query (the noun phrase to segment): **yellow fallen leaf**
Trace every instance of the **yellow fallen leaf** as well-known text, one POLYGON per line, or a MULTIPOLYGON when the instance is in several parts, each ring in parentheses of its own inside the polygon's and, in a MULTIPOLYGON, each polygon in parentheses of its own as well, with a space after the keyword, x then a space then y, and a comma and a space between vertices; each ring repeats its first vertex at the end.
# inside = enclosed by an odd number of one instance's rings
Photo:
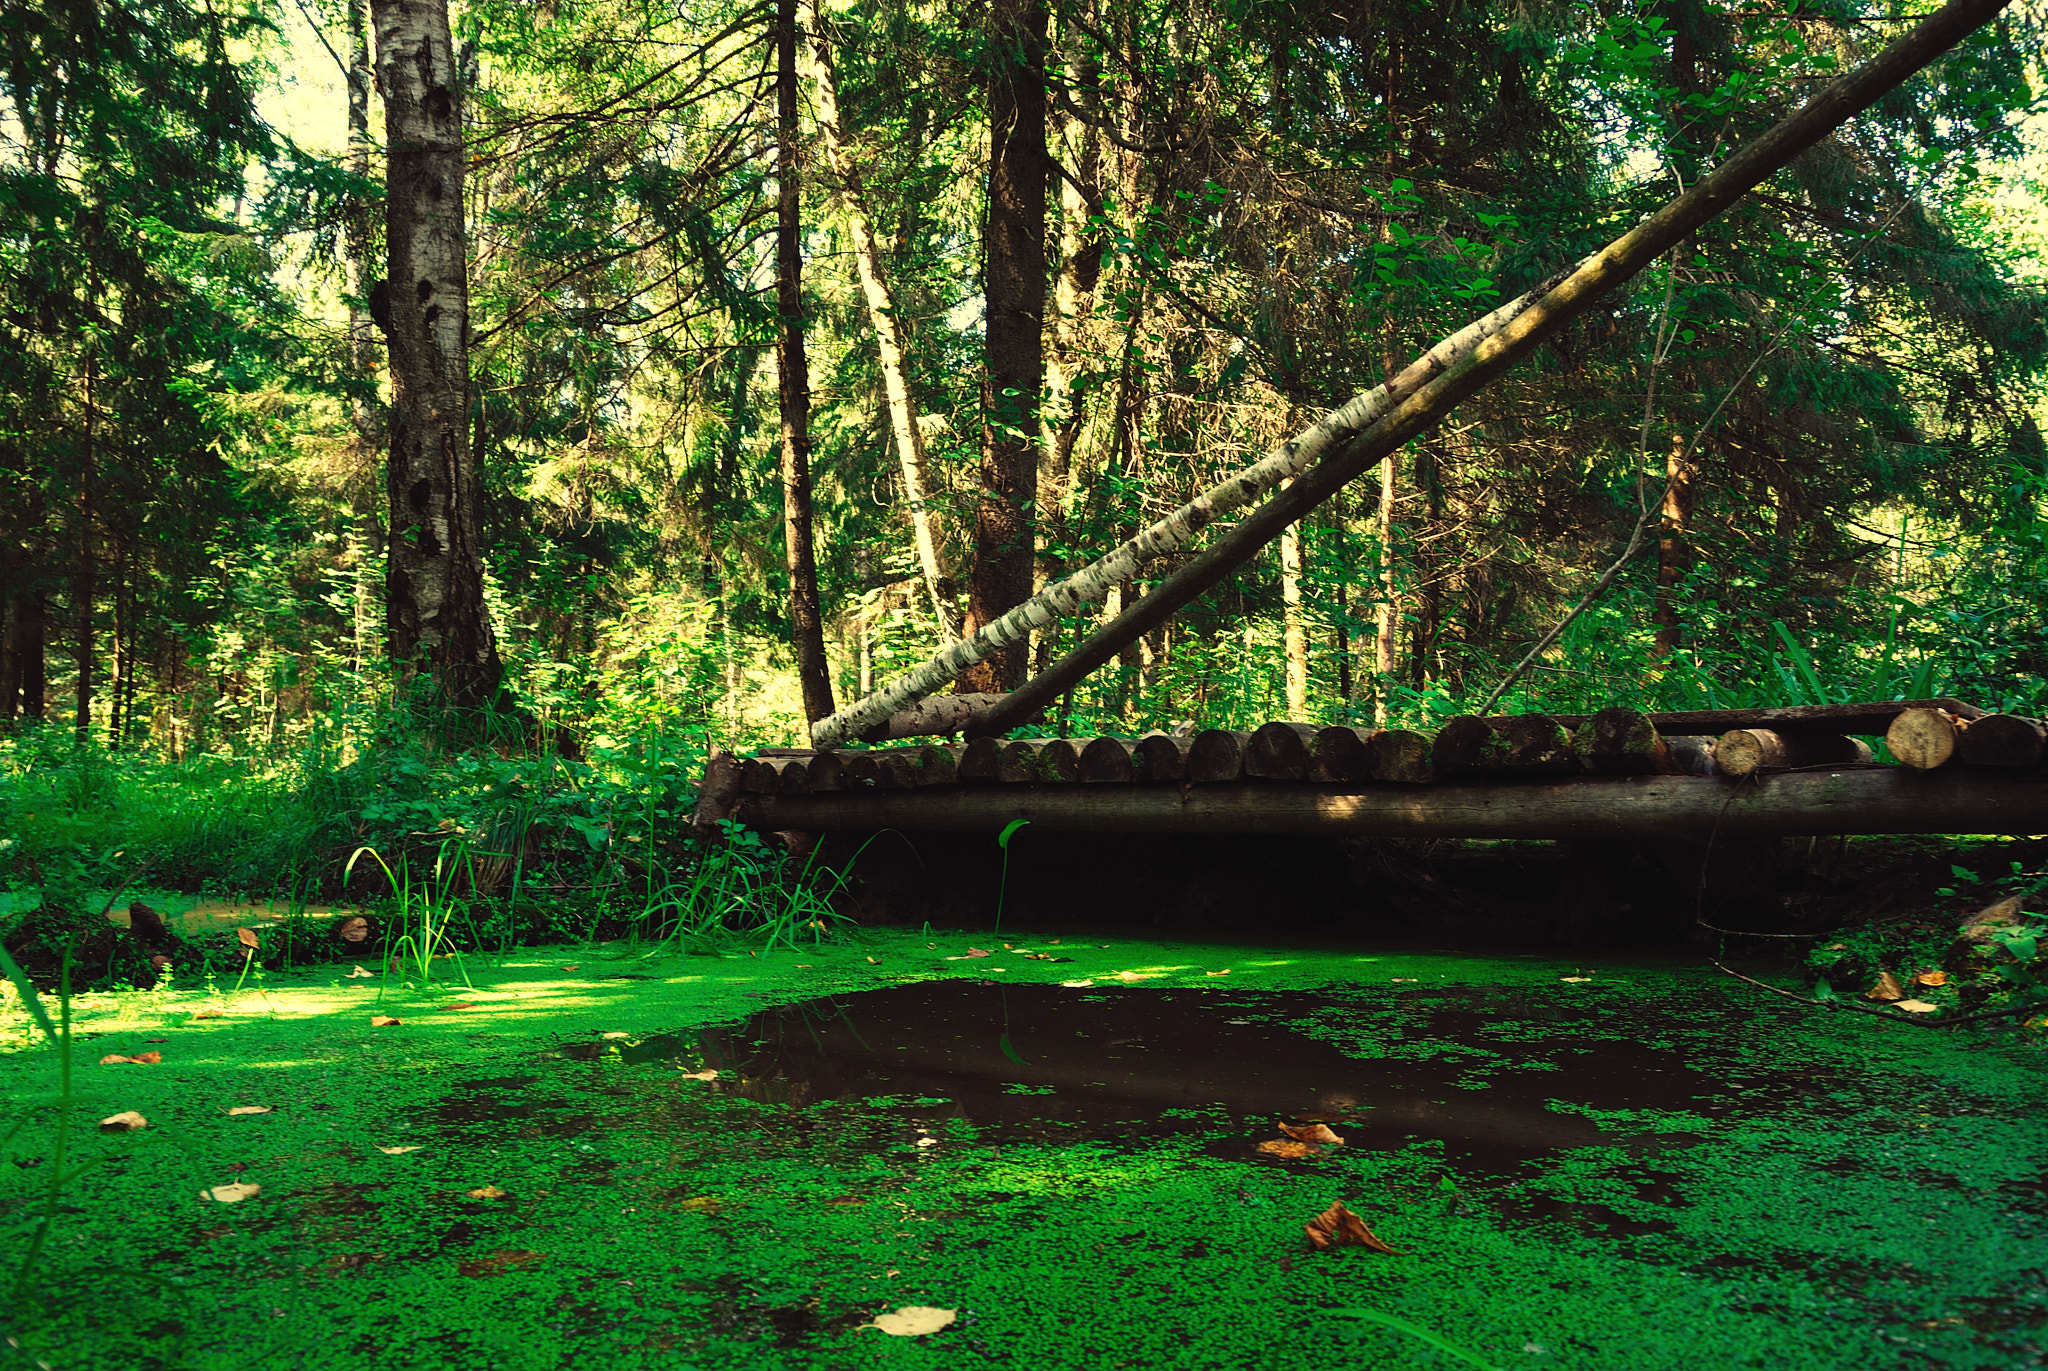
POLYGON ((1593 978, 1589 976, 1567 976, 1559 978, 1562 983, 1581 983, 1590 982, 1593 978))
POLYGON ((718 1070, 708 1068, 697 1072, 687 1073, 681 1073, 680 1078, 689 1080, 710 1081, 716 1080, 720 1074, 718 1070))
POLYGON ((208 1006, 200 1008, 192 1013, 191 1018, 195 1020, 223 1018, 227 1016, 223 1009, 208 1006))
POLYGON ((906 1306, 891 1312, 881 1314, 869 1323, 860 1325, 860 1329, 873 1328, 894 1336, 921 1336, 936 1332, 948 1326, 954 1321, 957 1310, 922 1306, 906 1306))
POLYGON ((1904 998, 1904 991, 1897 979, 1888 971, 1880 972, 1876 982, 1864 997, 1873 1001, 1897 1001, 1904 998))
POLYGON ((1288 1139, 1263 1141, 1256 1145, 1255 1150, 1261 1153, 1290 1159, 1303 1157, 1315 1153, 1319 1149, 1304 1142, 1288 1139))
POLYGON ((573 972, 580 969, 580 964, 565 964, 561 969, 566 972, 573 972))
POLYGON ((200 1197, 224 1204, 241 1202, 260 1193, 262 1186, 257 1183, 248 1183, 236 1182, 213 1187, 200 1191, 200 1197))
POLYGON ((389 1147, 378 1145, 377 1150, 388 1155, 401 1155, 415 1150, 419 1150, 425 1145, 405 1145, 389 1147))
POLYGON ((1925 1013, 1937 1011, 1938 1007, 1934 1004, 1918 999, 1901 999, 1892 1004, 1893 1008, 1915 1013, 1925 1013))
POLYGON ((379 1015, 373 1015, 370 1021, 371 1027, 399 1026, 403 1021, 398 1017, 379 1015))
POLYGON ((505 1197, 508 1192, 494 1185, 487 1185, 466 1192, 468 1198, 475 1200, 491 1200, 505 1197))
POLYGON ((1204 974, 1208 976, 1226 976, 1232 973, 1230 968, 1226 968, 1221 970, 1205 972, 1204 974))
POLYGON ((374 979, 376 974, 363 966, 357 965, 342 979, 374 979))
POLYGON ((125 1064, 150 1065, 160 1064, 161 1054, 155 1050, 135 1055, 109 1054, 100 1059, 99 1065, 125 1064))
POLYGON ((130 1110, 115 1114, 101 1120, 98 1126, 102 1132, 114 1133, 138 1130, 147 1126, 147 1119, 137 1111, 130 1110))
POLYGON ((1129 971, 1122 971, 1115 974, 1117 979, 1124 982, 1133 982, 1145 979, 1159 978, 1163 973, 1141 973, 1129 971))
POLYGON ((678 1207, 689 1212, 708 1214, 715 1214, 723 1212, 729 1207, 725 1201, 713 1196, 699 1196, 682 1201, 678 1207))
POLYGON ((244 1105, 228 1108, 227 1113, 230 1117, 267 1114, 274 1111, 274 1106, 254 1105, 244 1105))
POLYGON ((1304 1228, 1305 1234, 1318 1251, 1335 1246, 1357 1245, 1390 1255, 1404 1255, 1401 1251, 1393 1248, 1377 1238, 1363 1220, 1338 1200, 1304 1228))
POLYGON ((1325 1123, 1316 1122, 1300 1125, 1280 1125, 1280 1130, 1289 1137, 1305 1143, 1340 1146, 1344 1144, 1344 1139, 1333 1132, 1325 1123))
POLYGON ((879 960, 872 956, 868 956, 866 959, 868 963, 879 965, 879 960))
POLYGON ((1929 987, 1938 987, 1946 984, 1948 979, 1947 973, 1943 970, 1936 969, 1919 972, 1914 978, 1915 982, 1921 985, 1929 987))
POLYGON ((1060 983, 1064 988, 1086 988, 1092 986, 1092 980, 1088 979, 1067 980, 1060 983))

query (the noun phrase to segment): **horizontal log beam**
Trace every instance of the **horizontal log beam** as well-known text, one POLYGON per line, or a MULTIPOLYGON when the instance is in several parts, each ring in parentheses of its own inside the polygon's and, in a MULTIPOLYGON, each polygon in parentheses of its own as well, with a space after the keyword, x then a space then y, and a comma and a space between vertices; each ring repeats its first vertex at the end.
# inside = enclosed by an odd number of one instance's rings
POLYGON ((2004 772, 1873 768, 1790 773, 1744 783, 1717 777, 1651 775, 1591 777, 1555 783, 1446 784, 1417 788, 1248 782, 1191 787, 1167 785, 1039 785, 811 795, 743 796, 737 817, 765 830, 868 831, 890 829, 995 833, 1015 819, 1029 820, 1035 830, 1319 834, 1336 836, 1558 839, 1672 837, 1937 833, 2048 834, 2048 784, 2004 772))

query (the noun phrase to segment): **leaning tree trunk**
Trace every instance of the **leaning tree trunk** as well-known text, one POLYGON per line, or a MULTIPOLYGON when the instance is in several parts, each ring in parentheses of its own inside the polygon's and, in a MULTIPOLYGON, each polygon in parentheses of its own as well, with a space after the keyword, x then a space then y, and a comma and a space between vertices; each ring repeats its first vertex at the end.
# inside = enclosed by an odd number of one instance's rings
POLYGON ((897 448, 916 547, 927 590, 943 639, 950 644, 960 637, 949 586, 942 566, 929 501, 929 478, 917 407, 909 386, 901 330, 883 271, 880 250, 867 212, 859 170, 847 154, 839 119, 836 80, 828 42, 818 22, 817 0, 805 0, 811 16, 813 72, 819 134, 828 164, 839 183, 839 197, 852 243, 857 274, 876 339, 891 432, 897 448))
MULTIPOLYGON (((980 484, 967 630, 971 634, 1031 598, 1034 549, 1032 506, 1037 494, 1038 414, 1043 378, 1043 333, 1047 272, 1044 243, 1049 162, 1046 145, 1045 51, 1049 17, 1041 0, 996 0, 991 19, 996 68, 989 85, 990 157, 986 243, 986 327, 980 484)), ((1028 662, 1023 643, 1004 643, 972 666, 959 680, 962 693, 1001 691, 1020 685, 1028 662)))
POLYGON ((776 294, 779 326, 777 348, 786 566, 790 575, 791 639, 807 721, 821 720, 833 714, 833 697, 824 645, 822 614, 815 561, 808 419, 809 392, 801 293, 801 203, 798 171, 797 0, 778 0, 776 15, 778 62, 778 109, 776 294))
POLYGON ((427 667, 445 700, 462 707, 480 704, 496 690, 501 670, 484 600, 475 461, 468 438, 468 329, 461 90, 445 0, 371 0, 378 82, 385 104, 387 151, 387 281, 372 292, 372 312, 384 323, 389 343, 393 398, 388 467, 389 539, 386 603, 389 652, 405 671, 427 667))

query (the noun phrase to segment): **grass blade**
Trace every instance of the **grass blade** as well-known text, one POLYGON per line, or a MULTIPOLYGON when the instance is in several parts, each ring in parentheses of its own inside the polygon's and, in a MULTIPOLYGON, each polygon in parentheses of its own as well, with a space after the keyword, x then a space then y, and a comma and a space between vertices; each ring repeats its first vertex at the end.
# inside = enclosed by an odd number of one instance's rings
POLYGON ((32 1017, 53 1045, 58 1041, 58 1033, 26 975, 4 947, 0 947, 0 966, 22 999, 32 1017))

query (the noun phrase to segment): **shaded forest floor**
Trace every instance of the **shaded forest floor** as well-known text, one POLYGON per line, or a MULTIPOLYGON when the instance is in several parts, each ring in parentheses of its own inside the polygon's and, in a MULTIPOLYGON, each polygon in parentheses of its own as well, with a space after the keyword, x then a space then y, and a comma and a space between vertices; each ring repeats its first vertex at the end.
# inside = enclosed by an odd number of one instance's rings
MULTIPOLYGON (((501 964, 440 962, 433 994, 333 966, 208 998, 199 992, 92 994, 74 1002, 71 1158, 90 1165, 57 1192, 50 1240, 9 1315, 20 1364, 63 1368, 725 1366, 1248 1367, 1363 1359, 1371 1365, 1583 1368, 2037 1366, 2048 1352, 2048 1073, 2039 1047, 1804 1009, 1678 958, 1609 958, 1590 968, 1551 957, 1128 939, 1070 930, 1054 938, 877 931, 801 954, 636 959, 615 948, 519 951, 501 964), (1303 1226, 1340 1199, 1400 1253, 1311 1247, 1303 1226), (903 1307, 952 1311, 938 1332, 901 1336, 869 1324, 903 1307), (1293 1157, 1281 1128, 1319 1122, 1347 1140, 1293 1157), (94 1127, 126 1110, 148 1122, 125 1134, 94 1127)), ((0 1101, 25 1126, 0 1148, 0 1215, 11 1259, 52 1200, 60 1057, 20 1017, 1 1026, 0 1101)))

